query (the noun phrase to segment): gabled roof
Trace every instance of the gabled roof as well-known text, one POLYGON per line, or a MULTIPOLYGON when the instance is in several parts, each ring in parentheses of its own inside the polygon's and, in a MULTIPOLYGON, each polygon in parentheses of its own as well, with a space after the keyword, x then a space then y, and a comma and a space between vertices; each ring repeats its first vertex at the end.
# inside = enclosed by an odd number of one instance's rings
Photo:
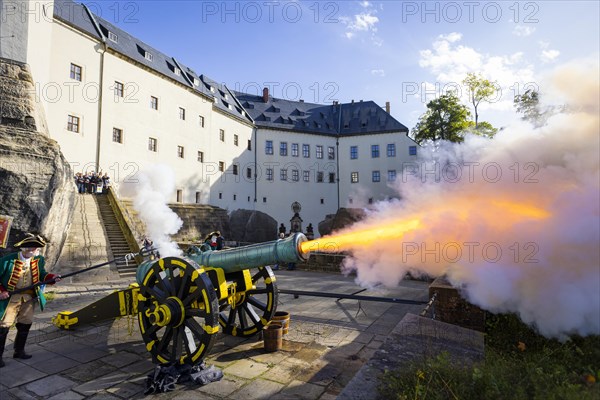
POLYGON ((93 14, 85 5, 76 3, 71 0, 56 0, 54 10, 54 17, 63 21, 70 25, 103 42, 111 49, 151 69, 160 74, 178 82, 212 99, 217 98, 214 105, 220 110, 244 120, 251 122, 251 120, 235 99, 226 100, 226 97, 234 97, 224 84, 217 84, 209 78, 203 75, 199 75, 190 68, 182 64, 178 60, 163 53, 102 18, 93 14), (219 87, 214 93, 210 91, 209 86, 219 87))
POLYGON ((355 135, 394 132, 408 132, 408 128, 396 120, 373 101, 328 105, 281 99, 269 96, 266 104, 261 96, 238 92, 234 92, 248 113, 259 127, 319 134, 340 135, 355 135))

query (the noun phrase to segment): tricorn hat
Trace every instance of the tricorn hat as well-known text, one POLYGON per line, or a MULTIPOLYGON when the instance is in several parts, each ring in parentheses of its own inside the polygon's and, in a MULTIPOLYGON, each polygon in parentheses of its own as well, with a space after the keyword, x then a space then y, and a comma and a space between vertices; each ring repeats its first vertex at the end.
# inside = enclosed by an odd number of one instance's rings
POLYGON ((23 239, 13 245, 16 248, 40 248, 46 246, 46 240, 39 235, 30 233, 26 233, 23 238, 23 239))

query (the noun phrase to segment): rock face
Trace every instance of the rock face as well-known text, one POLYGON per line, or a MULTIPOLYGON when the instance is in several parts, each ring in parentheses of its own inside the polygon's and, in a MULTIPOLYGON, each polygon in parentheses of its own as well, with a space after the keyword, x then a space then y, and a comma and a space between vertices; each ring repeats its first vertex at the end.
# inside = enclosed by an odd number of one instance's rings
POLYGON ((364 218, 366 214, 363 209, 351 208, 340 208, 335 215, 333 214, 327 215, 326 219, 318 223, 318 229, 321 236, 325 236, 352 224, 364 218))
POLYGON ((258 211, 238 209, 232 212, 230 216, 231 240, 242 242, 263 242, 277 239, 277 221, 267 214, 258 211))
POLYGON ((70 167, 63 157, 57 142, 49 138, 46 131, 42 107, 35 103, 33 79, 27 65, 0 59, 0 214, 14 217, 7 249, 0 249, 3 253, 13 251, 12 246, 18 240, 22 233, 31 231, 40 233, 48 239, 49 243, 44 252, 49 268, 56 262, 67 234, 67 228, 70 223, 75 196, 75 188, 70 167))
POLYGON ((226 240, 230 240, 230 232, 229 219, 226 210, 221 208, 208 205, 190 204, 169 204, 169 207, 182 219, 183 225, 177 233, 171 238, 176 241, 202 241, 206 235, 214 231, 220 231, 222 235, 226 240))

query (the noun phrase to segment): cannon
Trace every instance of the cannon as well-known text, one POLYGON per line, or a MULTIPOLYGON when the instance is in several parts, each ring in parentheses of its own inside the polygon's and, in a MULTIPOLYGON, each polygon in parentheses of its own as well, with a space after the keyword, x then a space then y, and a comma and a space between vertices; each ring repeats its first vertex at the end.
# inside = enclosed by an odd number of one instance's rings
POLYGON ((89 323, 130 315, 137 315, 142 338, 155 363, 161 365, 184 364, 198 364, 209 353, 219 331, 235 336, 248 337, 256 334, 269 324, 276 312, 278 297, 276 278, 270 264, 306 261, 309 255, 301 250, 301 243, 307 240, 303 234, 297 233, 287 238, 263 243, 216 251, 206 251, 194 246, 190 247, 182 257, 168 257, 144 260, 139 266, 136 273, 136 282, 124 290, 117 291, 76 312, 59 312, 52 322, 59 328, 69 329, 89 323))

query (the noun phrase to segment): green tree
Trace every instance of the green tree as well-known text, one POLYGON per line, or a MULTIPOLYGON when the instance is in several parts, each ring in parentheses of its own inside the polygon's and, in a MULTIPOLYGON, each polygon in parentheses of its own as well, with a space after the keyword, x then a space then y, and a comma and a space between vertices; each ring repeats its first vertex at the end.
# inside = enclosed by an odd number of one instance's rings
POLYGON ((490 101, 491 98, 496 95, 497 89, 493 83, 479 75, 475 75, 474 73, 468 73, 466 78, 463 80, 463 84, 469 89, 469 98, 474 107, 475 119, 475 128, 478 128, 478 106, 483 101, 490 101))
POLYGON ((522 119, 531 122, 536 128, 544 125, 548 116, 548 109, 545 113, 540 109, 539 96, 539 92, 528 88, 522 95, 515 95, 513 104, 517 112, 522 114, 522 119))
POLYGON ((481 121, 476 127, 472 121, 470 126, 468 132, 476 135, 491 138, 493 138, 498 131, 498 129, 492 126, 489 122, 485 121, 481 121))
POLYGON ((462 134, 469 126, 470 112, 460 101, 454 93, 448 93, 430 101, 427 105, 427 111, 420 117, 419 121, 413 129, 412 134, 416 142, 420 144, 428 140, 436 141, 439 140, 446 140, 454 142, 461 142, 464 140, 462 134))

